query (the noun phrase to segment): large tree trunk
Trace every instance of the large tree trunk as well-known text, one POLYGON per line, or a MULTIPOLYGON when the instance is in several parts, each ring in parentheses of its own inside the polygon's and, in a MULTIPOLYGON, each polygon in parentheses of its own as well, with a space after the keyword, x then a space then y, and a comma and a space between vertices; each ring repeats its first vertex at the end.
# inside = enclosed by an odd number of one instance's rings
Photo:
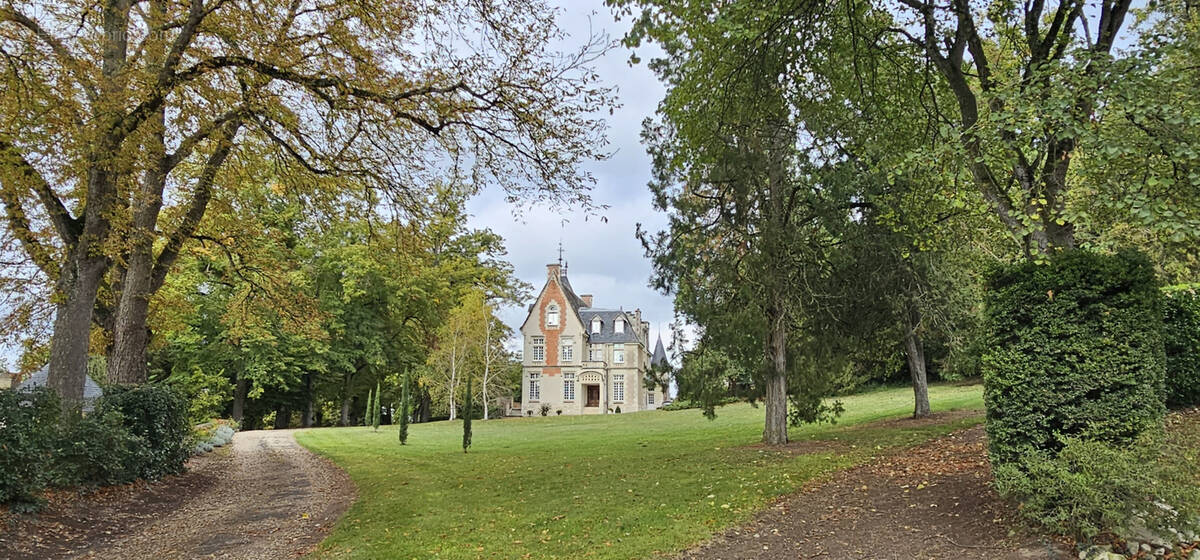
POLYGON ((766 381, 765 394, 765 412, 766 416, 763 437, 764 444, 773 445, 782 445, 788 442, 787 425, 787 363, 786 359, 787 327, 781 309, 777 308, 771 312, 769 338, 767 346, 770 360, 770 370, 766 381))
POLYGON ((245 401, 248 391, 248 381, 239 375, 235 385, 235 390, 231 413, 231 418, 240 424, 243 422, 245 401))
POLYGON ((926 371, 926 365, 923 344, 917 331, 921 321, 920 311, 914 306, 910 312, 904 342, 908 365, 912 381, 915 402, 913 417, 918 418, 930 415, 930 409, 926 371))
POLYGON ((62 268, 57 284, 58 297, 63 299, 56 306, 56 313, 51 343, 48 384, 63 400, 65 410, 70 410, 82 405, 87 367, 92 311, 95 306, 100 283, 107 266, 106 259, 93 253, 91 244, 81 241, 72 251, 66 266, 62 268))

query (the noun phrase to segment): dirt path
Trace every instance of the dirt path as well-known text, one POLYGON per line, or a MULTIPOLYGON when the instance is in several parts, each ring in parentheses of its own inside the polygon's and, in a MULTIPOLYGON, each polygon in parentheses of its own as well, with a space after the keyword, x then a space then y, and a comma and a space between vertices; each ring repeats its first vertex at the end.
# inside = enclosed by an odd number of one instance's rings
POLYGON ((232 446, 192 460, 188 473, 154 484, 139 484, 112 489, 78 499, 55 502, 41 515, 16 520, 0 537, 0 558, 29 559, 115 558, 157 560, 211 558, 282 559, 300 556, 318 543, 353 501, 354 487, 344 472, 296 444, 291 430, 241 432, 235 435, 232 446))
POLYGON ((1055 544, 1020 534, 1009 535, 1010 528, 1022 526, 1012 506, 1000 500, 991 487, 983 427, 976 427, 940 438, 901 453, 835 475, 832 480, 779 501, 747 525, 727 532, 706 544, 682 554, 680 558, 688 560, 784 559, 865 560, 953 559, 958 560, 1046 559, 1071 558, 1055 544))

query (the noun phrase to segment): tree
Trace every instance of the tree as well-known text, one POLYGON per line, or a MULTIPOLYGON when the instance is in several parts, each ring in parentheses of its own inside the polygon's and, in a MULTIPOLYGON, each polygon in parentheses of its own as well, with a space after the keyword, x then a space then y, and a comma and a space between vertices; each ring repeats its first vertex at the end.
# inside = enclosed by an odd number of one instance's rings
POLYGON ((379 426, 381 422, 381 407, 382 407, 380 395, 381 395, 381 388, 379 383, 377 382, 375 390, 375 398, 374 407, 372 410, 371 421, 374 431, 378 431, 379 426))
POLYGON ((406 445, 408 436, 409 420, 409 416, 411 407, 410 378, 407 367, 403 376, 399 413, 400 417, 399 422, 399 440, 402 445, 406 445))
POLYGON ((133 382, 145 380, 145 302, 156 292, 203 219, 229 160, 239 157, 242 145, 271 145, 276 155, 315 177, 352 177, 357 187, 377 190, 399 204, 421 198, 409 185, 429 184, 428 177, 448 175, 499 184, 514 198, 525 196, 586 203, 591 178, 579 171, 578 162, 604 156, 602 128, 592 115, 611 103, 608 90, 596 86, 587 66, 607 46, 596 36, 565 57, 544 48, 561 33, 541 0, 509 0, 498 2, 328 4, 309 1, 244 5, 217 1, 154 1, 145 6, 125 0, 105 0, 97 10, 89 2, 35 2, 0 8, 0 47, 5 52, 0 114, 11 125, 0 139, 0 201, 5 207, 5 230, 56 291, 49 383, 69 402, 81 399, 91 323, 112 328, 114 377, 133 382), (450 29, 479 29, 467 42, 450 29), (102 286, 114 294, 110 301, 97 301, 102 286))
POLYGON ((472 378, 468 372, 467 377, 465 399, 464 405, 465 411, 463 418, 463 435, 462 446, 465 454, 472 443, 472 436, 473 398, 472 378))
POLYGON ((643 137, 652 156, 655 175, 651 186, 657 208, 668 213, 669 230, 641 236, 654 263, 654 286, 675 295, 676 309, 704 331, 700 342, 743 362, 766 406, 764 442, 786 444, 789 397, 794 405, 792 421, 824 418, 819 364, 825 357, 811 322, 822 300, 810 287, 824 283, 826 253, 835 242, 834 231, 859 204, 817 180, 819 169, 809 153, 796 146, 801 123, 789 105, 790 84, 778 78, 787 72, 785 53, 772 44, 747 52, 737 27, 744 12, 734 9, 730 18, 709 19, 703 9, 674 11, 656 2, 644 2, 645 12, 626 41, 655 40, 668 54, 650 65, 670 88, 658 111, 662 124, 648 123, 643 137))

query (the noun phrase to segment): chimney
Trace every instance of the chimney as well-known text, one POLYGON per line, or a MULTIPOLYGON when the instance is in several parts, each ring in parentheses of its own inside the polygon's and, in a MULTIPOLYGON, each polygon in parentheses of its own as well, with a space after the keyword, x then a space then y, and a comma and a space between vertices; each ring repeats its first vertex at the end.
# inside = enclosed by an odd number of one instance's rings
POLYGON ((547 275, 548 279, 553 280, 558 280, 560 276, 561 272, 561 265, 558 263, 552 263, 547 265, 547 275))
POLYGON ((589 308, 593 306, 593 294, 584 294, 580 296, 584 304, 584 307, 589 308))
POLYGON ((641 324, 641 312, 640 308, 636 308, 634 313, 635 317, 637 323, 641 324))

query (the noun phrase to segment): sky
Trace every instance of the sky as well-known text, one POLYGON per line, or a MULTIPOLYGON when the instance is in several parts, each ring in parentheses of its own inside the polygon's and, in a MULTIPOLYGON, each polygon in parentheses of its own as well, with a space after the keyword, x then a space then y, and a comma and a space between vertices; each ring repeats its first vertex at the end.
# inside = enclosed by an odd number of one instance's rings
MULTIPOLYGON (((620 107, 610 116, 606 116, 612 158, 584 165, 597 181, 591 194, 596 204, 610 207, 591 217, 580 212, 556 211, 545 207, 513 208, 497 189, 487 189, 468 203, 469 227, 490 229, 503 236, 517 277, 533 285, 536 293, 544 284, 547 264, 557 262, 560 239, 571 285, 578 294, 593 294, 595 307, 632 310, 641 308, 643 320, 650 322, 651 345, 661 331, 665 345, 671 340, 668 325, 674 316, 671 298, 648 287, 651 266, 635 233, 638 222, 645 229, 656 232, 666 225, 665 215, 655 211, 647 184, 650 178, 650 162, 639 136, 643 120, 651 115, 666 91, 645 64, 629 66, 629 50, 618 45, 594 64, 601 83, 616 86, 620 107)), ((614 41, 623 37, 630 21, 616 22, 601 0, 559 0, 558 22, 569 35, 562 48, 580 45, 590 30, 607 32, 614 41)), ((526 306, 502 308, 500 315, 516 333, 526 316, 526 306)), ((639 55, 648 60, 649 50, 639 49, 639 55)))

